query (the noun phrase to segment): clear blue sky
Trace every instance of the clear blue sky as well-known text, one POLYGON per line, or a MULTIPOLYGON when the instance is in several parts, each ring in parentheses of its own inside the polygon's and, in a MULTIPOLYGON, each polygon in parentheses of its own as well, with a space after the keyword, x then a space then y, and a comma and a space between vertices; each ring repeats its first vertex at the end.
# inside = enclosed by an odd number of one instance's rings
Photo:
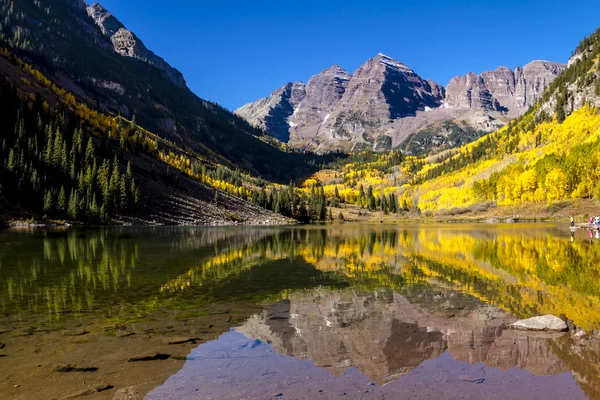
POLYGON ((199 0, 100 0, 102 4, 143 40, 147 46, 183 73, 191 89, 199 96, 233 109, 268 94, 289 81, 306 81, 312 75, 334 64, 339 64, 351 73, 365 61, 380 52, 402 61, 424 78, 430 78, 445 86, 451 77, 469 72, 479 72, 502 65, 512 68, 536 59, 566 62, 581 39, 600 26, 600 0, 568 2, 554 0, 456 1, 423 0, 364 1, 310 0, 251 1, 199 0))

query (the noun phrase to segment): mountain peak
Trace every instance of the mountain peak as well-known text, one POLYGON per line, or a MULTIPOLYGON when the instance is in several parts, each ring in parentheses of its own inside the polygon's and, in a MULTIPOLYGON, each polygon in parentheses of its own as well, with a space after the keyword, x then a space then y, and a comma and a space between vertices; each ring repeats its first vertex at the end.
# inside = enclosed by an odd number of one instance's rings
POLYGON ((124 28, 124 25, 106 9, 105 9, 100 3, 96 2, 87 7, 87 12, 88 16, 92 19, 101 30, 104 35, 110 38, 116 34, 119 30, 124 28))
POLYGON ((567 67, 564 64, 542 60, 534 60, 523 66, 522 70, 538 70, 536 71, 547 70, 552 71, 557 74, 567 67))
POLYGON ((342 71, 346 72, 342 67, 337 64, 335 64, 329 67, 322 71, 324 72, 328 71, 332 71, 337 72, 342 71))
POLYGON ((112 43, 115 52, 122 56, 136 58, 154 66, 163 72, 175 84, 182 87, 186 87, 185 80, 180 72, 172 67, 163 59, 148 49, 140 39, 132 32, 126 29, 124 25, 106 9, 100 3, 96 2, 86 8, 87 14, 101 30, 102 34, 108 38, 112 43))
POLYGON ((262 99, 241 108, 235 112, 254 125, 262 127, 275 136, 286 141, 292 148, 322 152, 332 150, 352 151, 363 148, 368 148, 380 150, 398 145, 409 135, 431 124, 461 118, 475 130, 489 131, 501 127, 507 119, 520 115, 541 96, 542 92, 564 67, 559 64, 536 60, 514 71, 504 66, 479 74, 472 72, 452 78, 446 89, 432 80, 425 80, 403 63, 380 52, 374 57, 367 60, 352 75, 336 64, 309 78, 304 89, 292 90, 289 83, 284 97, 281 88, 268 99, 262 99))
POLYGON ((344 81, 349 80, 352 76, 353 75, 347 72, 347 71, 337 64, 335 64, 330 67, 327 68, 320 73, 320 74, 327 75, 333 75, 334 78, 340 80, 344 81))
POLYGON ((380 63, 385 65, 396 69, 401 71, 406 72, 414 73, 415 72, 403 63, 393 58, 382 53, 378 53, 376 57, 373 60, 380 63))

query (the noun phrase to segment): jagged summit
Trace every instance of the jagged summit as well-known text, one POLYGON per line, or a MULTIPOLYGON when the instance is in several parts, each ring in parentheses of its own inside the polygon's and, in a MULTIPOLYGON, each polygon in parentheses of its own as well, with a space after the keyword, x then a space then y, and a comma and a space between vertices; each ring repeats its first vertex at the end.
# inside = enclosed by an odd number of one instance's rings
POLYGON ((393 58, 382 53, 378 53, 376 57, 372 60, 374 60, 390 67, 410 73, 414 73, 415 72, 403 63, 393 58))
POLYGON ((352 74, 348 73, 347 71, 337 64, 335 64, 332 66, 327 68, 320 73, 323 74, 333 74, 335 78, 343 80, 348 80, 351 78, 352 74))
MULTIPOLYGON (((235 110, 236 114, 274 134, 268 125, 277 127, 276 137, 289 139, 289 146, 323 152, 333 150, 354 151, 366 148, 385 150, 399 145, 409 136, 423 128, 446 121, 464 121, 477 132, 494 130, 504 125, 511 118, 521 115, 538 100, 544 90, 565 67, 561 64, 540 60, 536 60, 513 70, 504 66, 478 74, 471 72, 463 76, 453 77, 446 88, 431 80, 424 80, 408 66, 390 56, 380 53, 363 63, 352 75, 336 64, 311 78, 305 86, 305 94, 295 107, 288 100, 285 106, 264 108, 265 98, 235 110), (285 113, 275 112, 283 107, 285 113)), ((278 104, 281 99, 276 92, 270 98, 271 105, 278 104)))
POLYGON ((535 60, 522 67, 516 67, 514 71, 506 67, 500 67, 492 71, 485 71, 480 74, 469 73, 465 75, 452 78, 447 87, 446 103, 451 107, 466 110, 473 109, 498 112, 510 117, 515 117, 522 114, 539 99, 545 89, 559 73, 565 69, 565 65, 557 63, 539 60, 535 60))
POLYGON ((99 3, 95 2, 90 6, 87 7, 88 14, 95 22, 100 28, 103 34, 108 37, 111 37, 117 33, 121 29, 126 27, 106 9, 99 3))
POLYGON ((391 133, 393 121, 403 117, 414 116, 420 111, 441 106, 444 95, 444 88, 432 81, 423 80, 411 69, 402 63, 388 56, 380 54, 368 60, 351 75, 336 64, 311 77, 305 87, 305 94, 301 101, 290 110, 289 106, 293 104, 292 98, 281 97, 278 90, 269 97, 242 107, 234 112, 256 126, 263 127, 279 138, 288 136, 290 145, 297 148, 324 151, 341 149, 348 151, 371 147, 389 148, 392 143, 391 133), (276 127, 276 131, 268 129, 269 125, 276 127), (276 118, 286 118, 275 123, 276 118), (280 110, 288 110, 284 114, 280 110), (288 132, 286 136, 281 130, 288 132))

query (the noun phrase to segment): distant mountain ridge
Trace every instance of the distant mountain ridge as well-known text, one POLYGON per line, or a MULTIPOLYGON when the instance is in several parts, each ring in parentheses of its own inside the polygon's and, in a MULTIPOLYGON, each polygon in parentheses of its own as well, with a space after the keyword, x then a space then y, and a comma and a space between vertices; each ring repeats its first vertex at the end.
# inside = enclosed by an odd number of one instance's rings
POLYGON ((269 97, 240 107, 234 113, 246 119, 251 125, 259 127, 296 149, 324 152, 336 150, 355 151, 369 148, 375 150, 387 150, 405 143, 408 137, 424 128, 434 127, 441 122, 454 121, 460 125, 464 122, 475 131, 489 132, 505 125, 510 119, 524 114, 531 105, 535 104, 543 92, 566 66, 558 63, 537 60, 514 70, 504 67, 478 74, 471 73, 452 79, 446 88, 431 80, 425 80, 404 64, 386 55, 378 54, 360 67, 352 74, 335 65, 310 78, 306 85, 302 82, 290 83, 272 93, 269 97), (299 91, 285 90, 294 86, 299 91))

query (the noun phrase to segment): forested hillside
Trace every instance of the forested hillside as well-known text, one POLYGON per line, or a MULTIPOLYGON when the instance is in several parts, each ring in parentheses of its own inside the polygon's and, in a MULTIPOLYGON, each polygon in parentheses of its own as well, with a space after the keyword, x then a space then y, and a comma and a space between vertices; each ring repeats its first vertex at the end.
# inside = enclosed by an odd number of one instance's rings
POLYGON ((317 170, 319 163, 330 158, 290 153, 282 144, 215 104, 199 99, 186 86, 181 74, 145 47, 133 33, 122 29, 135 43, 124 42, 135 54, 126 56, 118 51, 94 20, 83 2, 78 0, 20 1, 0 0, 0 48, 0 75, 2 111, 0 122, 4 133, 0 150, 1 218, 30 218, 91 223, 123 222, 173 224, 267 223, 289 221, 286 217, 305 222, 327 218, 325 195, 319 186, 303 191, 294 187, 293 181, 317 170), (272 182, 290 183, 286 186, 275 183, 276 190, 265 190, 272 182))
POLYGON ((0 170, 0 179, 3 196, 0 200, 42 213, 48 218, 58 218, 96 223, 107 223, 111 214, 134 214, 140 199, 140 193, 133 178, 130 162, 124 172, 120 167, 119 155, 112 152, 108 142, 96 145, 92 136, 84 135, 82 122, 64 113, 51 113, 39 94, 33 101, 21 102, 16 88, 3 79, 0 83, 0 107, 4 115, 0 120, 0 129, 4 132, 0 152, 0 156, 3 166, 0 170))
POLYGON ((508 126, 457 149, 445 151, 431 157, 402 156, 397 153, 383 154, 364 153, 332 164, 315 175, 309 182, 317 181, 324 184, 325 192, 333 203, 344 202, 387 213, 391 210, 439 215, 454 214, 483 210, 489 207, 528 204, 550 205, 569 200, 600 198, 600 117, 598 110, 600 103, 600 29, 582 41, 574 53, 568 68, 550 85, 539 102, 523 116, 511 122, 508 126))
POLYGON ((322 188, 315 185, 312 191, 301 191, 291 185, 266 192, 267 181, 217 163, 191 150, 184 150, 172 143, 123 118, 104 115, 77 101, 71 93, 55 85, 39 71, 6 50, 0 50, 0 100, 3 112, 0 124, 4 133, 0 150, 0 184, 3 190, 0 217, 39 218, 91 223, 127 222, 138 223, 181 224, 266 223, 289 221, 283 215, 302 221, 325 220, 326 204, 322 188))
MULTIPOLYGON (((296 154, 283 151, 280 143, 215 103, 201 99, 188 89, 182 76, 164 61, 146 49, 146 53, 129 57, 116 51, 114 45, 88 13, 85 2, 78 0, 0 0, 0 43, 32 65, 58 86, 67 89, 79 101, 98 111, 114 116, 123 116, 159 136, 173 142, 180 148, 193 151, 214 162, 280 183, 287 183, 300 175, 309 175, 316 170, 315 162, 320 160, 311 155, 296 154)), ((132 36, 119 45, 132 46, 123 50, 135 52, 146 46, 132 33, 128 31, 132 36)))

